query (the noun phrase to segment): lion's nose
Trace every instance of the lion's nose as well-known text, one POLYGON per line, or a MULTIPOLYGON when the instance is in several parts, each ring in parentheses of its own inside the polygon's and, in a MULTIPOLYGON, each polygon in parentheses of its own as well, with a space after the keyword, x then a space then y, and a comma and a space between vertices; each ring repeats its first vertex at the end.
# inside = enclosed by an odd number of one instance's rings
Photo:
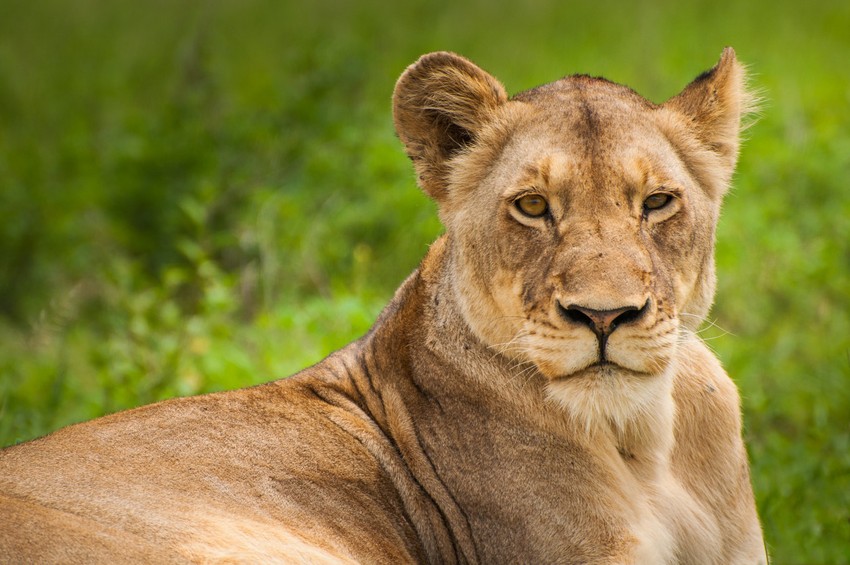
POLYGON ((630 306, 606 310, 598 310, 581 306, 576 304, 571 304, 565 307, 558 303, 561 315, 568 320, 589 327, 601 341, 606 338, 619 326, 637 321, 649 310, 650 301, 648 299, 642 307, 630 306))

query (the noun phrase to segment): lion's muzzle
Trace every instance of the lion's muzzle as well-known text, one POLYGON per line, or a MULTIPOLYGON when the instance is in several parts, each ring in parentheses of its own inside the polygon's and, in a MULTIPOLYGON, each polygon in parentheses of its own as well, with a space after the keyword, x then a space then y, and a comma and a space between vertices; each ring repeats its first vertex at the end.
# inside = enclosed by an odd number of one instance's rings
POLYGON ((650 308, 650 299, 647 299, 642 306, 630 305, 612 309, 600 310, 587 307, 576 304, 570 304, 566 307, 557 301, 557 306, 560 316, 568 322, 588 327, 596 336, 599 346, 599 363, 606 363, 606 347, 609 337, 618 327, 636 322, 645 316, 650 308))

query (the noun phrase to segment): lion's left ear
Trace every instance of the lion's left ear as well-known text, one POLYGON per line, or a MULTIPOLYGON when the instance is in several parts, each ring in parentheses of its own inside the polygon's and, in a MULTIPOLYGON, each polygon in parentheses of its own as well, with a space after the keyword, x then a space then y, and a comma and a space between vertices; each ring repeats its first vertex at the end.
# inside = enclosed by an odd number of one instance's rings
POLYGON ((723 52, 719 61, 712 69, 703 73, 692 82, 678 95, 667 101, 663 106, 685 118, 686 126, 696 137, 702 146, 716 156, 719 170, 715 170, 723 184, 727 184, 734 170, 738 154, 742 118, 755 109, 755 98, 746 87, 745 72, 744 67, 736 60, 735 51, 730 47, 726 47, 723 52))

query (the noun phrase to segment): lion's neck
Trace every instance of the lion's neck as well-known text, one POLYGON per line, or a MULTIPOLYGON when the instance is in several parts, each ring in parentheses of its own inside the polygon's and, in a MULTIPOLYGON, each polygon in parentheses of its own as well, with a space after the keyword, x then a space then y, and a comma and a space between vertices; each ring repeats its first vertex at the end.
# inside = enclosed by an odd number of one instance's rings
POLYGON ((639 413, 624 421, 617 421, 609 418, 607 422, 599 423, 597 434, 604 434, 614 442, 620 456, 637 475, 649 481, 659 481, 664 479, 670 467, 670 460, 674 439, 674 424, 675 408, 672 393, 673 371, 671 367, 666 374, 654 378, 659 381, 650 386, 654 389, 655 397, 639 413))

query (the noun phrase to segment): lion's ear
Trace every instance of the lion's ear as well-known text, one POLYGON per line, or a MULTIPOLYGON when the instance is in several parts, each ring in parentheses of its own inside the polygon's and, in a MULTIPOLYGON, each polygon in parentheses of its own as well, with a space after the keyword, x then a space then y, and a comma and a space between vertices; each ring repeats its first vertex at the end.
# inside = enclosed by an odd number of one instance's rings
POLYGON ((731 47, 726 47, 723 52, 719 61, 712 69, 701 74, 679 94, 666 102, 664 106, 685 117, 688 127, 702 145, 718 157, 721 176, 725 184, 731 176, 737 160, 742 119, 746 115, 755 110, 756 101, 754 95, 746 88, 745 69, 736 59, 735 52, 731 47))
POLYGON ((438 52, 423 56, 403 73, 396 85, 393 97, 393 114, 396 131, 415 166, 421 188, 435 200, 441 201, 445 198, 448 161, 459 151, 476 139, 481 129, 497 107, 507 101, 505 89, 496 79, 463 57, 447 52, 438 52))

